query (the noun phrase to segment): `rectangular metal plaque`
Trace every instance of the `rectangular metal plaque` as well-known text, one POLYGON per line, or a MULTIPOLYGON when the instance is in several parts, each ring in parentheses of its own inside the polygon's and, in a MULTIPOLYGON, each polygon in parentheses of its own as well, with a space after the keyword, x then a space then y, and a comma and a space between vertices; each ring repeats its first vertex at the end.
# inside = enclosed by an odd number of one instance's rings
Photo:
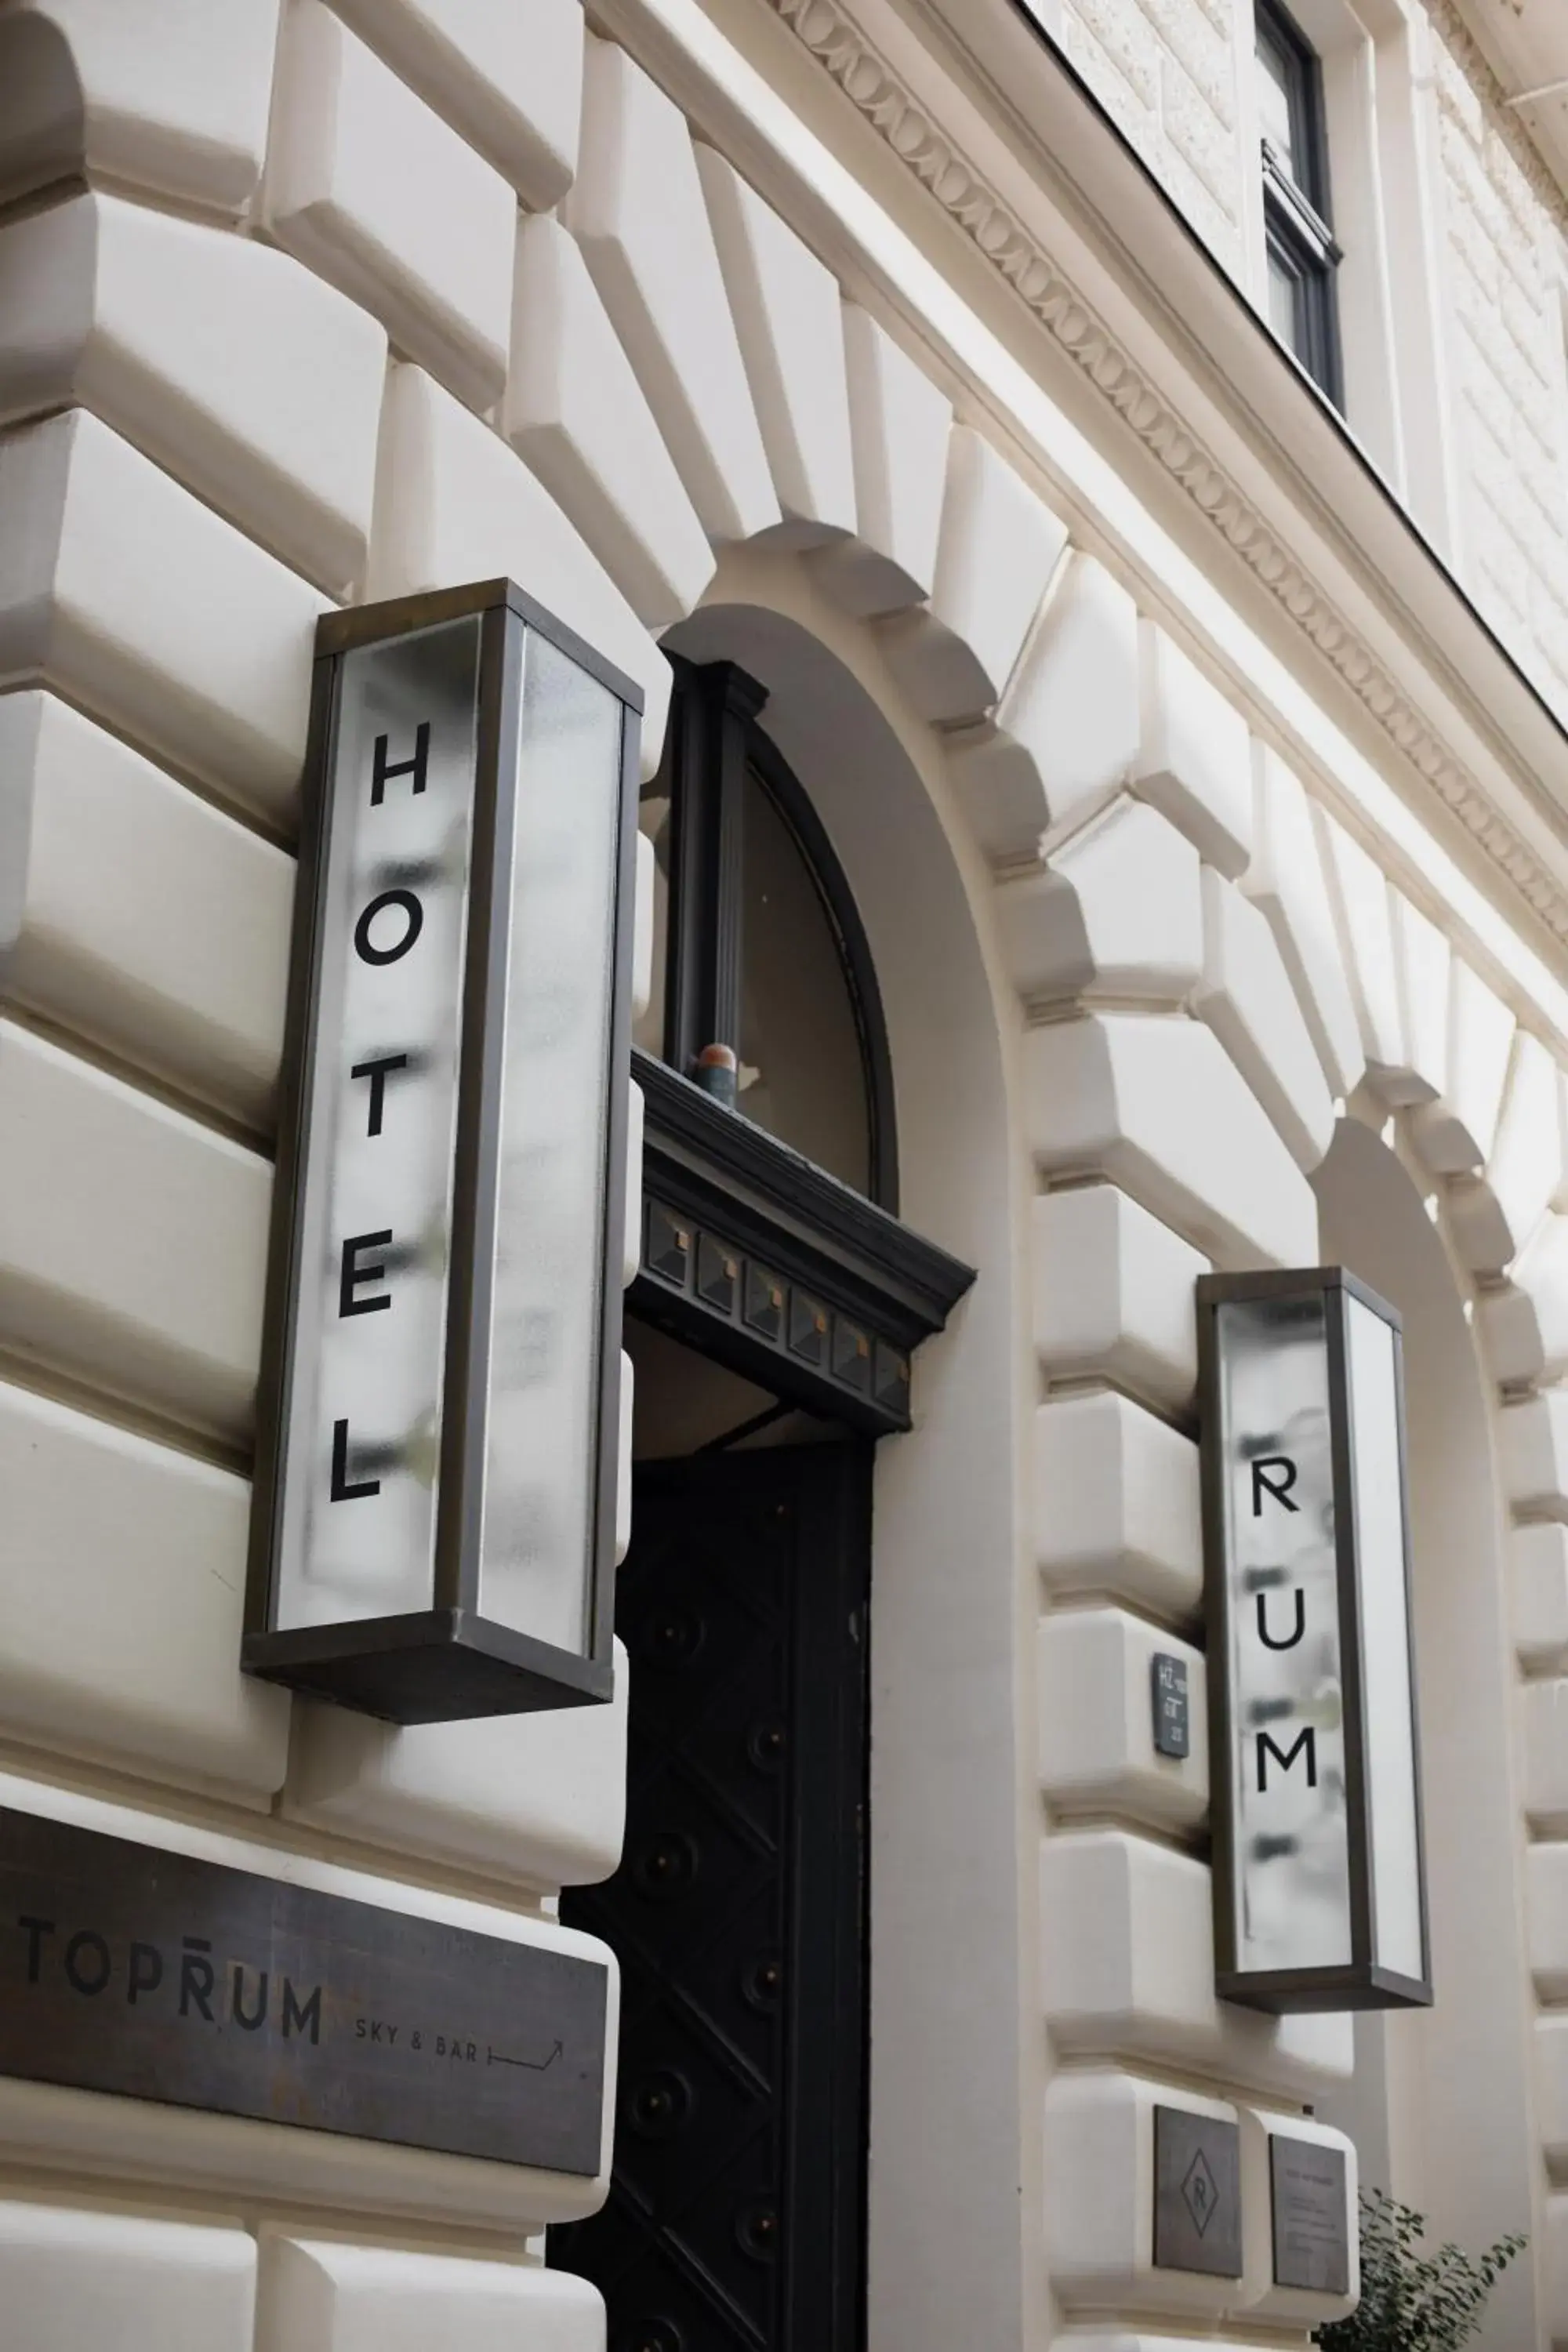
POLYGON ((1169 1654, 1156 1654, 1152 1661, 1152 1696, 1154 1748, 1160 1755, 1177 1759, 1185 1759, 1191 1753, 1187 1663, 1169 1654))
POLYGON ((1160 2267, 1237 2278, 1242 2274, 1239 2131, 1236 2123, 1162 2105, 1154 2108, 1154 2263, 1160 2267))
POLYGON ((1275 2133, 1270 2139, 1274 2282, 1280 2285, 1341 2295, 1350 2292, 1349 2223, 1345 2159, 1342 2149, 1275 2133))
POLYGON ((0 2074, 586 2177, 598 2171, 601 2149, 609 1971, 598 1964, 0 1808, 0 2074))

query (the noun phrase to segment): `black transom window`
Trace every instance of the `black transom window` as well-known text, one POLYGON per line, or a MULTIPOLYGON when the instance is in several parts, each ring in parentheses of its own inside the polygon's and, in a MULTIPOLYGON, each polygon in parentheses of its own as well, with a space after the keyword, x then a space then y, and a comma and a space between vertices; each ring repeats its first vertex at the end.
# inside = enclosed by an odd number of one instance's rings
POLYGON ((1331 229, 1328 161, 1321 68, 1318 57, 1277 0, 1254 0, 1269 320, 1276 331, 1331 400, 1341 405, 1342 390, 1334 276, 1342 255, 1331 229))
POLYGON ((725 662, 698 667, 679 661, 664 766, 643 793, 638 822, 656 851, 655 970, 652 1000, 634 1042, 840 1181, 889 1211, 897 1207, 892 1107, 882 1017, 867 943, 849 889, 805 793, 759 722, 765 692, 742 670, 725 662))

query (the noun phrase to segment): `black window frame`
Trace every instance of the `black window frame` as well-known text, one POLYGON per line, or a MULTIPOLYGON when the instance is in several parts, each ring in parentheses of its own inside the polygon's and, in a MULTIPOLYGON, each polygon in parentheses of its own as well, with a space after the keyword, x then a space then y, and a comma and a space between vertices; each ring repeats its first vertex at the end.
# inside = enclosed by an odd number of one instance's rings
POLYGON ((899 1213, 896 1123, 887 1032, 869 947, 850 888, 806 792, 759 722, 767 691, 738 666, 725 661, 698 665, 672 656, 676 684, 660 777, 644 792, 671 800, 662 1059, 686 1078, 697 1078, 702 1049, 719 1043, 739 1049, 743 942, 744 798, 748 772, 766 793, 803 858, 828 920, 849 997, 859 1050, 868 1118, 868 1162, 866 1198, 892 1215, 899 1213))
POLYGON ((1279 0, 1255 0, 1256 47, 1268 48, 1281 66, 1291 122, 1292 165, 1265 134, 1260 140, 1266 246, 1268 260, 1289 274, 1294 291, 1296 331, 1289 346, 1305 371, 1338 410, 1343 406, 1342 360, 1337 303, 1337 270, 1343 255, 1332 233, 1327 130, 1321 59, 1279 0))

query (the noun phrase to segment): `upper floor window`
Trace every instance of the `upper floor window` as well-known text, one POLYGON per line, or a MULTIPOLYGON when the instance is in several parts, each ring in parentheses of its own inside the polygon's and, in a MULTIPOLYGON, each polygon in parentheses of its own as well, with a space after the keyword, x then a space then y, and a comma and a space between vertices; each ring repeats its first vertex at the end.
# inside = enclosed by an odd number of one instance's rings
POLYGON ((1285 10, 1273 0, 1256 0, 1256 41, 1268 273, 1268 303, 1270 324, 1331 401, 1340 405, 1342 399, 1334 275, 1341 257, 1330 226, 1327 150, 1320 60, 1285 10))

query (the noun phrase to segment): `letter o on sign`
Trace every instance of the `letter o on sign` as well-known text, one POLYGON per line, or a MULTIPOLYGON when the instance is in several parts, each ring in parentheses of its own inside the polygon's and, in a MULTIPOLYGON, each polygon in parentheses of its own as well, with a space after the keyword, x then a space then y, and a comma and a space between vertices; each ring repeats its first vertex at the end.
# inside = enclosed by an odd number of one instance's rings
POLYGON ((396 887, 380 894, 364 908, 355 926, 354 948, 361 960, 372 965, 388 965, 399 960, 413 948, 422 930, 424 917, 421 902, 409 891, 396 887), (371 929, 378 916, 393 908, 400 911, 405 920, 402 934, 390 944, 377 947, 371 939, 371 929))

